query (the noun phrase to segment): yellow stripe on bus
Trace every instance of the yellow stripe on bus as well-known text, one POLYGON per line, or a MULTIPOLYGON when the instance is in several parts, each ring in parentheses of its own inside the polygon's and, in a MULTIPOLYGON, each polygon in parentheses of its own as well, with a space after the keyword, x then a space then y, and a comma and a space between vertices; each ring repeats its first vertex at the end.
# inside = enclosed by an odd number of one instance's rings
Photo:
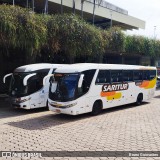
POLYGON ((122 97, 122 93, 120 92, 116 93, 114 94, 116 95, 105 97, 108 99, 106 100, 111 100, 120 99, 122 97))
POLYGON ((144 87, 146 89, 154 88, 156 84, 156 78, 154 79, 153 80, 149 82, 148 86, 144 87))

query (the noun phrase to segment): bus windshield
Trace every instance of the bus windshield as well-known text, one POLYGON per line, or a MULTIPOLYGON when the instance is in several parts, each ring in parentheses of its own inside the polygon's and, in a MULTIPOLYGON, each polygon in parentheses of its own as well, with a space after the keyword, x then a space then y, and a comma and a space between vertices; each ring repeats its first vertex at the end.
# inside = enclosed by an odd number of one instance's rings
POLYGON ((47 73, 48 75, 49 69, 43 69, 41 70, 37 70, 33 72, 17 72, 13 73, 13 75, 11 79, 10 87, 9 91, 11 96, 16 97, 20 97, 27 96, 36 92, 41 89, 42 89, 43 85, 43 79, 45 75, 46 77, 47 73), (23 83, 24 78, 28 75, 32 74, 35 73, 37 74, 32 76, 27 80, 27 84, 25 87, 23 83))
POLYGON ((49 95, 50 99, 52 99, 54 101, 61 101, 65 102, 66 101, 75 99, 75 95, 77 90, 79 75, 80 74, 60 74, 56 73, 55 75, 54 73, 54 78, 51 79, 50 89, 50 93, 49 95))
POLYGON ((24 73, 26 72, 22 73, 20 73, 16 72, 18 73, 13 73, 13 75, 11 79, 10 87, 9 89, 11 96, 19 97, 26 96, 26 95, 28 91, 28 86, 24 86, 23 83, 23 79, 28 75, 32 73, 24 73))

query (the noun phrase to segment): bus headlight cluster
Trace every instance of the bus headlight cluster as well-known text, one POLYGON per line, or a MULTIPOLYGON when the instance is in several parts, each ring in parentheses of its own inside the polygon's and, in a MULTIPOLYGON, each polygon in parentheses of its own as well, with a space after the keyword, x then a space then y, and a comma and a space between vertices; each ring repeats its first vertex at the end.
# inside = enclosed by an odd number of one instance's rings
POLYGON ((28 98, 23 99, 19 98, 16 98, 15 101, 17 103, 22 103, 27 101, 31 99, 30 97, 28 98))
POLYGON ((74 106, 78 103, 76 102, 68 105, 62 106, 59 108, 69 108, 74 106))

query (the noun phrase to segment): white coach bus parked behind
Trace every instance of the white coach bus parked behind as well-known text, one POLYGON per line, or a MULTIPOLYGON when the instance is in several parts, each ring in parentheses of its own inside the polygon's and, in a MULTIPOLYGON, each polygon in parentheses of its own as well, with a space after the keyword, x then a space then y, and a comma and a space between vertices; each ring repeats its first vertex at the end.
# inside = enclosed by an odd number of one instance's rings
POLYGON ((7 77, 11 76, 11 78, 9 90, 9 95, 11 98, 12 106, 16 107, 17 108, 30 109, 43 107, 47 106, 47 102, 49 89, 49 80, 46 81, 45 86, 43 86, 43 79, 46 75, 50 74, 54 74, 53 73, 55 69, 66 65, 58 64, 54 64, 40 63, 38 64, 32 64, 19 67, 15 69, 13 73, 8 74, 3 78, 4 84, 7 77))
POLYGON ((48 105, 50 110, 55 112, 67 114, 74 115, 91 112, 95 115, 101 112, 102 109, 118 106, 122 105, 136 102, 138 106, 142 101, 146 101, 152 98, 154 95, 156 84, 156 76, 157 72, 155 67, 138 66, 130 65, 103 64, 88 64, 75 64, 65 67, 65 69, 61 68, 56 69, 54 75, 50 80, 50 87, 49 92, 48 105))

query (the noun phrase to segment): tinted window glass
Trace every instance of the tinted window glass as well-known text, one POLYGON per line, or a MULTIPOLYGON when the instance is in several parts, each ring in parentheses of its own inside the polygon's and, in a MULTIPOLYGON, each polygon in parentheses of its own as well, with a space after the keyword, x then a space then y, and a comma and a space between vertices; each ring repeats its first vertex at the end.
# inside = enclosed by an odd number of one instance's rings
POLYGON ((97 77, 96 82, 97 83, 110 83, 110 71, 108 70, 100 70, 97 77))
POLYGON ((39 90, 43 87, 43 78, 48 74, 49 70, 50 69, 42 69, 44 70, 39 70, 35 71, 38 73, 36 75, 32 77, 28 80, 28 84, 29 94, 31 94, 39 90))
POLYGON ((149 80, 150 78, 150 74, 149 70, 144 70, 143 73, 143 80, 149 80))
POLYGON ((48 74, 49 70, 50 69, 46 70, 41 70, 41 71, 37 73, 37 75, 42 86, 43 84, 43 78, 48 74))
POLYGON ((120 70, 112 70, 111 73, 111 83, 118 82, 122 82, 122 71, 120 70))
POLYGON ((36 74, 35 76, 34 76, 30 78, 29 79, 27 83, 28 89, 29 94, 31 94, 41 89, 42 86, 40 85, 40 81, 37 76, 36 74))
POLYGON ((88 92, 89 89, 94 75, 96 70, 88 70, 81 73, 84 74, 84 75, 82 86, 83 94, 87 92, 88 92))
POLYGON ((52 74, 54 74, 54 71, 57 69, 53 69, 52 74))
POLYGON ((78 73, 56 73, 55 72, 54 77, 50 82, 49 94, 49 98, 53 100, 54 101, 60 101, 64 102, 72 100, 76 99, 75 98, 75 97, 77 90, 79 75, 78 73))
POLYGON ((139 81, 143 80, 143 71, 139 70, 137 70, 133 72, 134 74, 134 79, 135 81, 139 81))
POLYGON ((123 70, 123 81, 133 81, 133 71, 129 70, 123 70))
POLYGON ((156 76, 156 70, 151 70, 149 71, 150 73, 150 78, 149 76, 150 80, 151 80, 155 78, 156 76))

